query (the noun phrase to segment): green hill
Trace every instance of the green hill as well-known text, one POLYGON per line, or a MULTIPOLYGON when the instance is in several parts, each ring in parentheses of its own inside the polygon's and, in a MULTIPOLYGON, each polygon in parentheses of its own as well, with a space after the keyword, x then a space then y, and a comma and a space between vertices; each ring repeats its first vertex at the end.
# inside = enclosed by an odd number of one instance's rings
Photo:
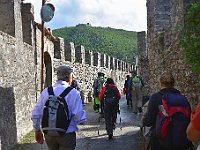
POLYGON ((90 25, 80 24, 74 27, 67 27, 53 30, 53 35, 57 37, 61 37, 64 38, 66 43, 72 42, 77 46, 82 45, 86 48, 84 49, 90 50, 94 52, 97 52, 104 53, 122 60, 126 61, 130 63, 134 62, 135 58, 136 48, 136 32, 121 30, 123 29, 118 29, 97 27, 93 27, 90 25))

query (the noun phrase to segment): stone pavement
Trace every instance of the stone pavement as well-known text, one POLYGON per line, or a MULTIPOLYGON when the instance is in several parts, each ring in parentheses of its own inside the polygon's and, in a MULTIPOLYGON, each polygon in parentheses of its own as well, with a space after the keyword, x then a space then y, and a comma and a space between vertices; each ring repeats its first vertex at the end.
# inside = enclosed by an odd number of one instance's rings
MULTIPOLYGON (((121 113, 121 117, 119 114, 118 117, 117 124, 116 128, 114 132, 114 136, 113 140, 108 140, 105 129, 104 119, 101 119, 100 123, 98 123, 98 120, 99 114, 93 112, 91 104, 89 104, 85 106, 84 107, 87 113, 87 117, 88 119, 87 124, 83 125, 79 125, 80 130, 77 134, 77 143, 76 150, 130 150, 138 150, 142 149, 143 141, 139 134, 140 116, 138 115, 133 114, 131 110, 131 107, 126 105, 126 99, 123 97, 120 102, 121 113), (120 121, 120 116, 121 118, 121 124, 120 121), (99 131, 99 136, 98 133, 98 129, 99 131)), ((41 145, 37 144, 26 144, 24 150, 48 150, 46 144, 41 145)))

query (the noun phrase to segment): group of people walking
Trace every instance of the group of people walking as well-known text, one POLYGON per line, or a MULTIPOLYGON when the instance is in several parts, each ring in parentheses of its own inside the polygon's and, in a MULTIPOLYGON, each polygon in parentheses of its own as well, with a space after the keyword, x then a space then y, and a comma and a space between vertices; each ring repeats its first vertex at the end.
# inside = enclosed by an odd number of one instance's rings
MULTIPOLYGON (((86 113, 83 109, 80 93, 76 88, 78 84, 73 81, 73 69, 69 66, 62 65, 57 68, 57 80, 56 84, 43 90, 37 103, 32 112, 32 118, 36 141, 41 144, 43 143, 45 138, 49 150, 74 150, 76 146, 76 132, 78 129, 77 124, 84 124, 87 120, 86 113)), ((175 81, 171 73, 163 73, 160 78, 160 91, 154 94, 150 97, 147 110, 142 117, 141 120, 143 127, 147 126, 151 127, 150 132, 150 140, 147 149, 156 150, 176 150, 174 149, 186 150, 193 147, 191 141, 200 140, 200 127, 199 123, 200 109, 199 105, 194 113, 190 116, 191 112, 190 104, 187 100, 174 86, 175 81), (191 121, 190 123, 190 118, 192 115, 191 121)), ((95 112, 100 114, 102 118, 105 118, 106 129, 109 140, 113 138, 113 130, 115 129, 117 116, 117 112, 119 112, 119 101, 121 97, 119 90, 112 78, 105 78, 105 74, 99 71, 97 79, 94 80, 93 87, 93 98, 92 105, 95 112)), ((126 95, 127 105, 131 105, 133 113, 138 114, 142 114, 142 89, 144 86, 144 82, 140 76, 138 76, 135 70, 131 72, 131 76, 127 75, 123 91, 126 95)))
POLYGON ((133 112, 133 113, 137 114, 141 114, 142 112, 142 88, 144 87, 144 83, 143 79, 139 76, 138 76, 136 71, 134 70, 130 72, 131 74, 131 76, 129 75, 126 76, 126 78, 123 90, 124 94, 126 94, 127 105, 131 105, 133 112))
POLYGON ((113 79, 111 78, 109 78, 105 79, 105 74, 99 71, 97 79, 94 80, 93 87, 93 98, 94 96, 93 103, 93 107, 95 112, 99 112, 99 104, 100 106, 100 113, 102 118, 105 118, 106 129, 108 136, 109 140, 113 138, 113 131, 115 128, 116 121, 117 117, 117 112, 119 112, 119 101, 121 97, 119 90, 115 84, 113 79))

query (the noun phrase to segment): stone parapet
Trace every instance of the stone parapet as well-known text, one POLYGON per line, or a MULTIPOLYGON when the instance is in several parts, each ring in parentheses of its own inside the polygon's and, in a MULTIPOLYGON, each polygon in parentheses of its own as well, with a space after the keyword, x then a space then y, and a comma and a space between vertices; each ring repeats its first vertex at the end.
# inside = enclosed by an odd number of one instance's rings
POLYGON ((101 64, 100 60, 101 58, 101 54, 97 52, 93 52, 93 65, 99 67, 100 67, 100 62, 101 64))
POLYGON ((59 37, 58 36, 55 43, 54 41, 54 58, 61 59, 61 58, 64 59, 64 39, 59 37))
POLYGON ((32 4, 28 3, 22 3, 22 15, 21 13, 22 17, 22 21, 23 35, 23 41, 31 45, 34 45, 34 9, 32 4))
POLYGON ((101 54, 100 62, 101 62, 100 66, 102 67, 106 67, 106 54, 101 54))
POLYGON ((10 1, 6 0, 0 0, 0 49, 1 53, 0 62, 0 91, 1 95, 0 100, 0 119, 1 117, 0 126, 0 147, 4 150, 9 150, 14 145, 18 143, 25 134, 32 130, 31 113, 40 96, 40 94, 44 88, 56 82, 56 69, 60 64, 69 65, 74 68, 74 73, 78 82, 80 85, 80 92, 84 103, 88 103, 92 98, 92 87, 94 79, 97 77, 97 73, 101 71, 105 73, 107 77, 112 77, 115 81, 121 92, 123 87, 126 71, 122 71, 118 67, 122 63, 117 64, 117 59, 106 55, 95 52, 86 51, 82 45, 75 48, 74 43, 70 43, 66 44, 62 38, 56 38, 51 34, 51 30, 45 28, 44 45, 44 60, 42 58, 41 31, 42 27, 41 24, 35 23, 33 20, 33 6, 30 4, 23 4, 21 0, 14 0, 10 1), (103 56, 103 62, 101 66, 101 55, 103 56), (43 78, 45 83, 41 83, 43 78), (42 65, 43 60, 45 65, 42 65))
POLYGON ((110 56, 108 55, 106 55, 106 68, 110 69, 110 56))
POLYGON ((92 66, 93 64, 93 52, 89 51, 90 50, 85 50, 85 63, 92 66))
POLYGON ((75 62, 75 48, 74 43, 70 42, 71 43, 66 44, 65 49, 65 61, 69 61, 73 63, 75 62))
POLYGON ((84 46, 80 45, 81 46, 77 46, 75 49, 75 62, 83 64, 85 64, 85 51, 84 46))

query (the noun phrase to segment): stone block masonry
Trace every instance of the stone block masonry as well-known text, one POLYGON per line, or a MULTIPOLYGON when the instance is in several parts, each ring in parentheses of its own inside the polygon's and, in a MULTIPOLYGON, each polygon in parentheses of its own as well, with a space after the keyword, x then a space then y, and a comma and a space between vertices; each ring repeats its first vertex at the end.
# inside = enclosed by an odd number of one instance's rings
MULTIPOLYGON (((148 70, 149 78, 148 83, 150 88, 149 91, 150 94, 154 92, 159 90, 159 75, 164 71, 171 71, 175 78, 176 84, 175 82, 175 87, 180 90, 183 94, 187 96, 189 100, 197 103, 197 97, 200 92, 199 88, 197 87, 198 79, 199 75, 193 73, 190 66, 186 63, 186 59, 182 49, 178 45, 179 37, 180 33, 177 30, 177 25, 182 25, 184 22, 184 16, 186 12, 188 6, 191 0, 171 0, 167 1, 163 0, 147 0, 147 24, 148 28, 147 35, 147 41, 148 45, 147 52, 147 60, 142 59, 141 58, 139 62, 142 69, 143 64, 146 68, 148 65, 148 70)), ((144 56, 144 51, 142 49, 141 56, 144 56)), ((194 108, 194 104, 192 107, 194 108)))
MULTIPOLYGON (((0 70, 0 119, 1 117, 0 126, 0 145, 2 150, 8 150, 19 141, 27 133, 32 129, 31 113, 33 108, 40 96, 41 76, 41 25, 34 22, 33 17, 34 10, 32 4, 25 4, 20 0, 14 0, 10 1, 2 0, 0 2, 0 70)), ((58 37, 56 38, 51 35, 49 30, 45 29, 44 46, 44 88, 56 82, 56 68, 62 64, 73 66, 77 81, 80 85, 80 92, 84 103, 88 103, 92 98, 92 85, 94 80, 97 76, 97 73, 100 71, 105 73, 107 77, 112 77, 121 91, 123 87, 124 81, 130 65, 126 63, 124 71, 120 61, 116 58, 95 52, 94 53, 87 50, 82 46, 74 47, 74 43, 64 43, 63 39, 58 37)))

